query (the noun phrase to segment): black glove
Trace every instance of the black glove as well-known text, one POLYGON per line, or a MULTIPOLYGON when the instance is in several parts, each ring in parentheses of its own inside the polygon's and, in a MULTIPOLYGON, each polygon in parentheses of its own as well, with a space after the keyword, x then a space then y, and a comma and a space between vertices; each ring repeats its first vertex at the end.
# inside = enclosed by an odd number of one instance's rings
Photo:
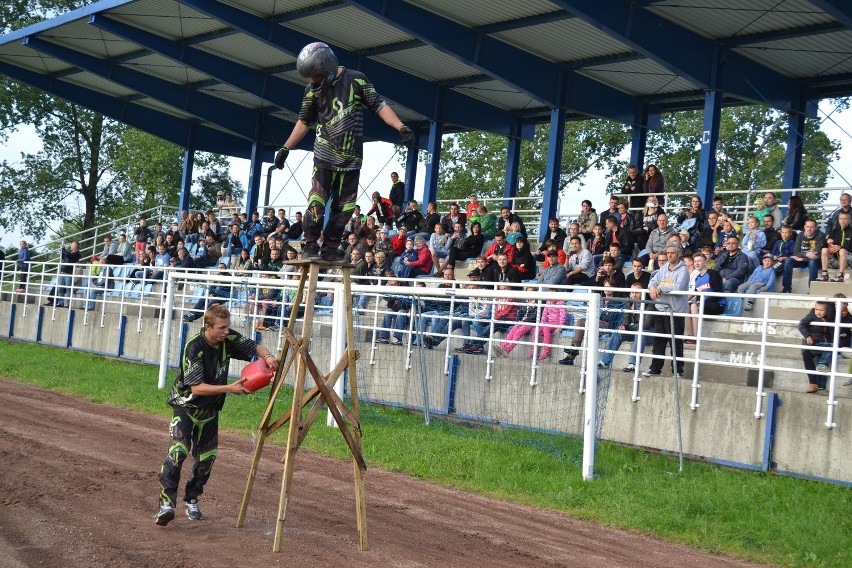
POLYGON ((402 140, 403 142, 407 143, 412 141, 414 137, 414 134, 411 128, 403 124, 399 129, 399 133, 401 134, 402 140))
POLYGON ((284 165, 289 153, 289 149, 285 146, 278 151, 275 158, 274 164, 278 170, 283 169, 284 165))

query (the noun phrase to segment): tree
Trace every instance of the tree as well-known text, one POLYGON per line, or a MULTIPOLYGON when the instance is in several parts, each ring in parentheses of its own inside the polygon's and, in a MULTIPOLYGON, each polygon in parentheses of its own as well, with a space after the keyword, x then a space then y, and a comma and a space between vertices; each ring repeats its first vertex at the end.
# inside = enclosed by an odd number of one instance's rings
MULTIPOLYGON (((742 194, 725 197, 728 203, 740 203, 750 191, 782 188, 786 153, 787 129, 787 115, 762 104, 723 108, 717 151, 717 166, 715 184, 716 190, 741 190, 742 194)), ((659 130, 649 133, 646 163, 657 165, 666 178, 666 192, 694 192, 697 183, 703 115, 701 110, 663 114, 659 130)), ((823 187, 828 179, 830 161, 839 159, 840 143, 831 140, 819 130, 819 118, 807 118, 805 124, 805 143, 803 149, 801 187, 823 187)), ((807 195, 809 201, 820 200, 819 195, 807 195)), ((614 176, 613 191, 619 184, 620 178, 614 176)), ((683 203, 687 198, 674 198, 673 203, 683 203)))
MULTIPOLYGON (((505 137, 480 131, 473 131, 449 135, 444 138, 439 176, 440 198, 462 200, 473 194, 485 199, 503 196, 508 141, 505 137)), ((597 119, 584 121, 571 121, 566 124, 565 141, 562 154, 562 165, 559 184, 560 192, 571 184, 580 183, 587 172, 593 169, 603 169, 613 164, 631 138, 626 126, 610 121, 597 119)), ((518 196, 539 197, 543 195, 549 133, 549 125, 543 124, 536 126, 533 140, 523 141, 521 147, 518 196)), ((519 208, 533 207, 533 201, 519 204, 519 208)))
MULTIPOLYGON (((32 154, 22 154, 19 163, 0 163, 0 228, 20 228, 22 233, 40 240, 49 230, 76 231, 89 229, 101 222, 122 217, 158 205, 178 206, 183 153, 181 148, 71 103, 50 96, 43 92, 5 77, 0 77, 0 140, 4 140, 22 124, 32 124, 43 143, 42 151, 32 154)), ((19 28, 51 16, 91 3, 87 1, 53 0, 24 1, 16 0, 0 8, 6 31, 19 28)), ((200 153, 196 161, 203 178, 202 191, 207 191, 207 176, 212 176, 220 187, 227 188, 238 197, 242 195, 242 187, 227 175, 227 160, 223 157, 200 153)), ((205 209, 215 202, 215 190, 212 201, 207 201, 205 209)))

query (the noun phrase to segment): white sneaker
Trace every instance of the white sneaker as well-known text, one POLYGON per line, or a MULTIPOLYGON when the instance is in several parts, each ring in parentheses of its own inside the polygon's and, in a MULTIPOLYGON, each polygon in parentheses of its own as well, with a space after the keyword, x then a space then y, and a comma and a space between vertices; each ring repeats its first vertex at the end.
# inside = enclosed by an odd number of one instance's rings
POLYGON ((390 344, 393 345, 401 345, 402 343, 402 341, 401 340, 394 337, 390 340, 390 344))
POLYGON ((623 368, 623 372, 635 372, 635 365, 633 364, 629 364, 623 368))
POLYGON ((185 511, 189 519, 197 521, 203 520, 203 515, 199 508, 197 500, 193 500, 189 502, 185 502, 185 511))
POLYGON ((647 377, 657 376, 661 375, 661 372, 650 369, 648 369, 642 373, 642 376, 647 377))
POLYGON ((599 367, 597 368, 604 370, 609 369, 609 365, 602 361, 599 361, 597 366, 599 367))
POLYGON ((175 515, 173 506, 167 503, 162 503, 155 517, 155 524, 162 526, 166 526, 170 521, 174 519, 175 515))
POLYGON ((819 363, 816 367, 816 371, 821 372, 826 372, 828 371, 828 367, 827 365, 823 363, 819 363))

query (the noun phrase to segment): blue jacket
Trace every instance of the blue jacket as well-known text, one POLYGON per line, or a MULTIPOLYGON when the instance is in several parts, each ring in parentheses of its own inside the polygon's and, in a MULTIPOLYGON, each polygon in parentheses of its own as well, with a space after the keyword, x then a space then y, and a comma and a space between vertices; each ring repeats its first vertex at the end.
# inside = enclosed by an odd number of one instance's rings
POLYGON ((762 283, 769 291, 773 290, 775 283, 775 271, 773 267, 765 268, 758 266, 752 273, 748 280, 749 283, 762 283))

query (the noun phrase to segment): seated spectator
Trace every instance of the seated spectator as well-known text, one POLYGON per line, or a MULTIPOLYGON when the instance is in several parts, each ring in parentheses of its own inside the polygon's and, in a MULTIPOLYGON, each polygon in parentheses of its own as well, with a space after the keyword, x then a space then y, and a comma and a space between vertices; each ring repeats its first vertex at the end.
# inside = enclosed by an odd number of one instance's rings
POLYGON ((451 244, 451 237, 444 230, 442 223, 436 223, 433 231, 429 238, 429 248, 434 266, 439 266, 441 261, 449 255, 451 244))
POLYGON ((659 212, 656 217, 657 227, 650 232, 645 248, 638 253, 645 260, 652 258, 656 258, 660 252, 665 252, 669 242, 669 238, 675 234, 673 228, 669 225, 667 215, 663 212, 659 212))
POLYGON ((409 238, 407 230, 404 226, 399 228, 397 234, 390 238, 391 245, 396 256, 401 255, 405 249, 406 242, 409 238))
POLYGON ((521 234, 525 237, 527 237, 527 231, 521 218, 517 214, 512 212, 510 207, 504 205, 501 209, 500 216, 497 221, 497 225, 496 230, 501 230, 507 232, 511 226, 511 223, 518 222, 521 234))
MULTIPOLYGON (((195 262, 193 258, 185 247, 180 247, 177 251, 177 261, 174 266, 185 270, 189 270, 195 268, 195 262)), ((248 252, 246 251, 246 257, 248 252)))
POLYGON ((575 237, 579 237, 583 248, 587 248, 587 241, 585 237, 579 232, 579 225, 575 222, 569 225, 566 238, 563 244, 562 248, 566 255, 570 252, 571 248, 570 242, 570 238, 575 237))
MULTIPOLYGON (((457 352, 478 355, 484 354, 484 340, 475 338, 487 337, 489 333, 492 310, 491 302, 486 298, 472 297, 467 302, 468 313, 467 317, 462 319, 461 326, 464 342, 462 346, 456 349, 457 352)), ((468 288, 483 288, 472 284, 468 288)))
POLYGON ((481 254, 484 243, 484 239, 481 233, 481 229, 479 223, 471 223, 471 234, 461 239, 457 237, 448 257, 440 268, 442 270, 448 266, 454 267, 457 259, 463 260, 476 257, 481 254))
POLYGON ((520 228, 520 223, 516 222, 511 223, 508 233, 506 231, 506 240, 509 244, 513 245, 520 238, 525 238, 520 228))
POLYGON ((412 236, 425 231, 425 218, 423 214, 420 210, 417 200, 410 200, 407 205, 404 211, 397 215, 395 220, 397 227, 406 227, 407 233, 412 236))
POLYGON ((550 252, 554 250, 557 254, 557 262, 564 265, 567 260, 568 256, 562 249, 558 248, 556 241, 549 239, 545 243, 545 251, 542 259, 544 262, 543 267, 546 268, 550 265, 550 252))
MULTIPOLYGON (((619 302, 614 302, 610 299, 613 297, 611 292, 607 292, 600 314, 599 325, 599 330, 603 331, 608 330, 612 332, 617 331, 623 320, 624 312, 624 305, 619 302)), ((557 362, 562 365, 574 365, 576 357, 579 355, 579 349, 583 344, 585 337, 586 318, 582 318, 577 321, 574 333, 571 343, 572 347, 565 349, 565 357, 557 362)), ((607 280, 604 284, 605 287, 612 288, 612 282, 607 280)))
POLYGON ((645 264, 641 258, 634 258, 632 261, 632 272, 625 277, 625 287, 629 288, 633 286, 634 283, 639 283, 643 289, 647 289, 648 284, 650 280, 651 274, 645 270, 645 264))
POLYGON ((567 270, 564 264, 558 263, 558 251, 554 249, 547 251, 548 261, 547 265, 538 277, 538 281, 542 286, 547 285, 565 285, 568 283, 567 276, 567 270))
POLYGON ((217 266, 222 255, 221 245, 215 240, 213 236, 208 234, 205 239, 206 253, 204 257, 196 259, 196 264, 198 268, 212 268, 217 266))
POLYGON ((541 260, 543 260, 544 254, 547 249, 547 241, 550 240, 556 241, 558 248, 564 249, 564 245, 567 234, 565 230, 560 227, 558 218, 553 217, 548 220, 548 230, 542 237, 542 241, 538 250, 542 257, 541 260))
POLYGON ((647 248, 647 242, 652 231, 657 228, 657 216, 660 212, 655 196, 648 196, 645 205, 640 214, 640 220, 634 228, 631 235, 639 250, 643 250, 647 248))
MULTIPOLYGON (((539 302, 535 299, 530 298, 517 305, 516 313, 518 322, 510 328, 507 335, 502 343, 495 345, 495 349, 499 355, 508 356, 513 350, 521 339, 535 329, 539 311, 539 302)), ((526 291, 538 291, 537 286, 526 287, 526 291)))
POLYGON ((736 234, 734 234, 725 239, 725 244, 726 250, 717 256, 716 269, 722 278, 723 291, 734 292, 742 282, 747 279, 750 262, 747 256, 741 251, 739 246, 740 242, 736 234))
POLYGON ((616 262, 615 258, 611 256, 605 256, 602 261, 596 276, 594 285, 597 286, 603 287, 605 281, 609 281, 614 288, 625 288, 625 278, 622 271, 615 269, 616 262))
POLYGON ((122 231, 119 235, 119 241, 116 250, 117 255, 121 256, 123 264, 129 264, 135 261, 136 259, 134 248, 127 240, 126 233, 122 231))
POLYGON ((816 280, 821 258, 821 251, 825 243, 825 235, 817 227, 816 221, 809 219, 804 223, 804 230, 797 237, 793 249, 793 254, 784 261, 782 284, 782 293, 792 293, 792 273, 793 269, 806 266, 809 268, 809 283, 816 280))
POLYGON ((103 263, 108 264, 109 262, 108 257, 116 255, 118 247, 118 243, 113 241, 111 235, 106 235, 103 239, 103 248, 101 252, 97 255, 103 263))
MULTIPOLYGON (((690 275, 688 289, 693 292, 715 292, 720 293, 724 291, 722 276, 717 271, 706 267, 706 258, 702 253, 693 255, 693 262, 694 268, 690 275)), ((701 298, 696 294, 688 297, 689 309, 689 313, 696 317, 687 317, 685 321, 686 335, 692 337, 697 335, 697 316, 700 310, 701 298)), ((709 315, 719 315, 723 313, 728 301, 723 297, 705 296, 702 313, 709 315)))
POLYGON ((586 241, 588 250, 593 256, 602 254, 605 249, 604 229, 601 224, 596 224, 593 228, 592 233, 592 237, 586 241))
POLYGON ((250 241, 254 241, 255 235, 259 234, 263 235, 263 226, 261 222, 259 213, 255 211, 251 215, 251 220, 245 225, 244 230, 247 237, 250 241))
POLYGON ((566 264, 568 284, 573 285, 581 285, 585 284, 593 278, 594 272, 594 263, 592 255, 590 251, 582 248, 579 237, 571 237, 570 243, 573 248, 566 264))
POLYGON ((763 255, 763 249, 766 245, 766 234, 762 231, 757 217, 753 216, 749 216, 742 241, 742 249, 744 253, 749 259, 750 263, 748 268, 753 269, 761 265, 761 259, 763 255))
POLYGON ((533 280, 536 276, 537 266, 535 260, 532 255, 529 245, 525 237, 519 237, 515 243, 515 247, 514 260, 512 264, 518 272, 521 280, 533 280))
POLYGON ((261 221, 262 227, 260 233, 266 238, 273 233, 278 228, 279 220, 276 216, 274 208, 270 207, 266 209, 266 214, 261 221))
POLYGON ((631 336, 634 346, 627 364, 623 369, 624 372, 635 372, 638 361, 638 357, 643 353, 650 333, 655 333, 654 323, 656 318, 644 313, 645 308, 644 304, 638 302, 641 298, 641 289, 648 287, 637 282, 631 285, 630 298, 636 302, 630 305, 631 313, 627 314, 624 330, 635 332, 631 336))
POLYGON ((788 213, 787 214, 783 221, 783 225, 790 225, 794 231, 799 232, 804 230, 806 222, 808 219, 808 214, 801 197, 797 195, 794 195, 789 198, 787 206, 788 213))
MULTIPOLYGON (((517 270, 510 264, 508 256, 504 251, 496 255, 496 264, 489 264, 484 269, 480 268, 481 272, 481 279, 487 281, 505 283, 503 282, 516 283, 521 283, 521 277, 517 270)), ((477 260, 479 265, 479 258, 477 260)))
MULTIPOLYGON (((764 292, 772 292, 775 284, 775 271, 773 267, 774 262, 772 254, 765 254, 762 259, 762 266, 755 268, 748 280, 738 287, 737 292, 741 294, 756 294, 764 292)), ((749 299, 744 306, 744 311, 751 311, 753 308, 754 300, 749 299)))
POLYGON ((494 265, 499 254, 506 254, 510 263, 513 261, 515 248, 514 246, 506 241, 506 237, 504 232, 498 230, 494 237, 494 241, 483 255, 486 259, 489 265, 489 266, 494 265))
POLYGON ((296 241, 302 238, 303 233, 302 214, 299 210, 294 213, 295 221, 285 230, 279 234, 284 238, 285 242, 296 241))
MULTIPOLYGON (((422 235, 418 235, 413 239, 413 257, 403 255, 399 272, 400 278, 415 278, 419 276, 427 276, 432 272, 433 266, 431 253, 426 245, 426 242, 422 235)), ((412 242, 411 240, 406 243, 406 249, 408 249, 408 242, 412 242)))
MULTIPOLYGON (((834 316, 831 304, 826 301, 817 301, 811 311, 799 322, 798 329, 804 338, 803 344, 809 347, 813 346, 820 347, 833 347, 833 328, 829 325, 834 322, 834 316)), ((826 389, 827 375, 818 375, 813 371, 824 372, 829 369, 822 360, 823 351, 804 348, 801 352, 805 369, 809 371, 808 375, 809 385, 806 390, 807 393, 814 393, 826 389), (820 361, 818 368, 816 361, 820 361)))
POLYGON ((598 224, 598 218, 597 214, 593 208, 590 200, 583 200, 581 204, 581 211, 578 216, 576 221, 579 234, 583 236, 585 241, 592 238, 594 226, 598 224))
POLYGON ((351 232, 346 238, 346 245, 344 249, 344 253, 343 258, 347 259, 351 257, 352 249, 358 249, 362 257, 367 247, 365 243, 361 243, 356 235, 351 232))
POLYGON ((852 228, 850 228, 851 213, 841 211, 837 216, 837 222, 835 228, 826 236, 825 245, 820 251, 822 270, 820 281, 829 281, 828 268, 834 268, 839 269, 833 282, 843 282, 845 278, 844 272, 849 265, 848 263, 851 258, 849 254, 852 250, 852 228))

